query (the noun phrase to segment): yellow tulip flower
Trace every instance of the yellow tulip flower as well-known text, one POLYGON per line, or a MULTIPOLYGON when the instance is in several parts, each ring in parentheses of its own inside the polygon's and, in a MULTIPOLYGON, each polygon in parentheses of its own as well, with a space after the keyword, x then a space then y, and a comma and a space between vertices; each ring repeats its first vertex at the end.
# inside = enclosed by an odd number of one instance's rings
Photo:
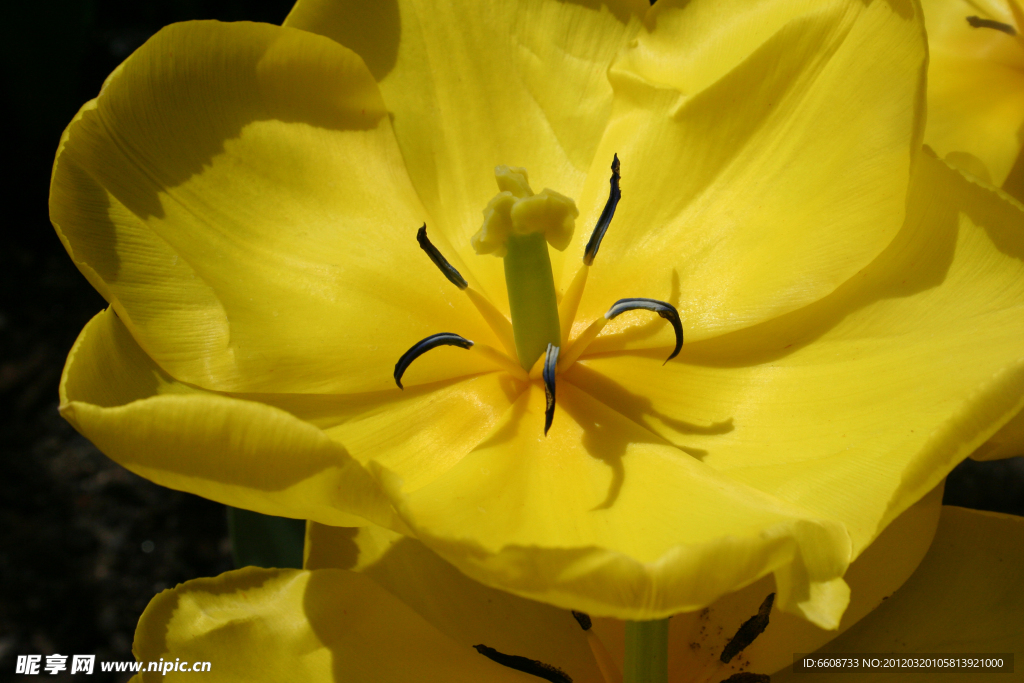
POLYGON ((194 22, 164 28, 118 68, 61 139, 51 186, 51 218, 76 265, 112 305, 88 324, 70 353, 61 386, 61 413, 107 455, 145 478, 241 508, 346 528, 372 523, 415 538, 473 578, 518 595, 597 616, 646 621, 696 609, 771 575, 777 587, 775 608, 835 629, 848 602, 847 567, 886 527, 1020 410, 1024 399, 1024 237, 1021 210, 922 150, 926 44, 917 6, 898 0, 640 2, 360 2, 301 0, 283 26, 194 22), (621 196, 596 258, 585 246, 619 186, 621 196), (420 339, 449 340, 397 372, 420 339), (655 309, 614 315, 616 301, 636 296, 655 309))
POLYGON ((950 162, 997 186, 1001 186, 1024 202, 1024 158, 1020 154, 1024 139, 1024 7, 1019 0, 922 0, 931 57, 928 74, 928 112, 925 142, 950 162))
MULTIPOLYGON (((418 542, 371 526, 353 530, 312 526, 310 530, 306 571, 245 568, 216 578, 193 580, 155 596, 139 622, 133 652, 143 668, 140 681, 163 680, 161 673, 145 672, 151 662, 210 662, 207 681, 280 680, 367 682, 444 681, 620 683, 623 663, 623 623, 610 619, 592 619, 487 588, 466 578, 418 542)), ((835 672, 792 674, 794 653, 882 653, 1019 652, 1024 644, 1024 596, 1018 588, 1024 575, 1024 519, 942 506, 935 494, 897 519, 867 551, 850 566, 851 606, 838 632, 821 630, 771 607, 766 598, 774 588, 769 577, 721 599, 702 611, 675 615, 669 622, 669 680, 673 683, 719 683, 739 673, 771 675, 771 681, 834 680, 835 672), (759 635, 737 639, 741 626, 767 602, 767 625, 759 635)), ((872 681, 920 680, 922 673, 871 671, 872 681)), ((978 671, 943 672, 942 681, 975 681, 978 671)), ((190 675, 169 671, 169 680, 190 675)))

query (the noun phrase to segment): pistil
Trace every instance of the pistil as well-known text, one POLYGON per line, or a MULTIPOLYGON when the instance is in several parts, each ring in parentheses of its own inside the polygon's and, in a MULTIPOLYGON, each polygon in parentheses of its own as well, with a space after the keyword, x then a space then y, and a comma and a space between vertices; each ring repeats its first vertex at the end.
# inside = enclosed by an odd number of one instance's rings
POLYGON ((557 302, 550 260, 544 235, 539 232, 523 235, 510 234, 506 243, 507 252, 504 258, 504 267, 512 325, 516 348, 520 363, 528 371, 550 344, 560 346, 560 331, 557 302))
POLYGON ((557 298, 547 245, 563 251, 571 240, 578 211, 573 200, 550 189, 535 194, 530 187, 526 169, 498 165, 495 175, 500 192, 491 199, 484 211, 483 225, 471 240, 478 254, 491 254, 504 258, 504 268, 512 326, 517 355, 522 368, 529 371, 549 345, 560 347, 562 343, 557 298))
POLYGON ((625 656, 623 676, 625 683, 668 683, 668 641, 669 619, 646 621, 627 621, 625 631, 625 656))

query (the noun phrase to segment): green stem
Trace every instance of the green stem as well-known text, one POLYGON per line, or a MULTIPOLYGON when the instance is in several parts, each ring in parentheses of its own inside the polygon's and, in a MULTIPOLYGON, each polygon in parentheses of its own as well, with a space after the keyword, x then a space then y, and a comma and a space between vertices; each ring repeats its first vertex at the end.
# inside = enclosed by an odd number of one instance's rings
POLYGON ((669 619, 650 621, 627 621, 625 629, 625 644, 624 683, 668 683, 668 639, 669 619))
POLYGON ((547 244, 543 233, 536 232, 523 235, 509 234, 507 242, 507 253, 504 258, 504 266, 514 338, 520 363, 528 372, 550 343, 558 346, 560 342, 557 302, 547 244))
POLYGON ((228 527, 232 545, 232 553, 236 568, 247 566, 255 566, 267 568, 302 568, 306 524, 304 520, 299 520, 276 517, 227 506, 228 527))

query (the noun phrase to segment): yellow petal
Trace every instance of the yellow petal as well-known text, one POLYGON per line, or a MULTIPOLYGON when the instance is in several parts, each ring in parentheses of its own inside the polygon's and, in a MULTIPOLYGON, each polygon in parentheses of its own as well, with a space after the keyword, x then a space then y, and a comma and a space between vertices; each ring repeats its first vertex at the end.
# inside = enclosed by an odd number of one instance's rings
MULTIPOLYGON (((851 589, 850 604, 837 630, 823 630, 801 618, 778 609, 772 609, 767 629, 727 665, 721 663, 720 656, 726 644, 744 622, 756 613, 763 600, 776 589, 771 577, 766 577, 745 588, 722 597, 701 611, 673 615, 669 625, 669 679, 675 683, 723 679, 739 671, 772 674, 791 664, 793 652, 812 652, 835 638, 872 612, 911 576, 927 552, 939 522, 943 488, 939 486, 895 520, 867 550, 851 564, 844 577, 851 589)), ((610 619, 597 619, 594 625, 595 630, 609 647, 621 669, 623 659, 623 622, 610 619)))
POLYGON ((1018 156, 1007 178, 1002 187, 1003 190, 1019 201, 1024 202, 1024 150, 1018 156))
MULTIPOLYGON (((927 555, 912 577, 896 593, 869 616, 820 651, 831 653, 953 653, 1020 652, 1024 649, 1024 593, 1020 589, 1024 579, 1024 518, 945 506, 935 539, 927 555)), ((980 675, 978 670, 952 670, 938 674, 910 674, 906 672, 872 671, 869 680, 882 682, 916 680, 930 676, 955 683, 989 680, 990 675, 980 675)), ((772 681, 835 681, 835 673, 794 673, 784 671, 772 676, 772 681)), ((1021 663, 1014 662, 1016 672, 1021 663)))
POLYGON ((467 647, 483 643, 498 650, 553 664, 571 676, 574 682, 602 681, 584 633, 569 612, 545 604, 527 600, 487 587, 468 578, 417 541, 375 526, 349 529, 310 523, 307 528, 305 569, 341 568, 359 572, 369 577, 452 640, 467 647))
POLYGON ((229 505, 274 515, 318 520, 329 524, 358 525, 367 519, 393 527, 403 528, 372 477, 337 444, 313 426, 277 408, 262 403, 210 393, 174 381, 147 357, 112 310, 108 309, 98 315, 84 328, 71 352, 61 382, 61 414, 104 453, 133 472, 162 485, 186 491, 229 505))
MULTIPOLYGON (((452 641, 366 576, 339 570, 302 571, 246 568, 212 578, 196 579, 161 593, 153 599, 140 619, 132 649, 137 661, 144 663, 163 661, 210 662, 210 671, 197 674, 207 681, 300 681, 313 683, 339 681, 355 683, 460 682, 528 683, 529 677, 493 663, 466 645, 452 641)), ((142 682, 196 678, 196 673, 142 673, 142 682)))
POLYGON ((971 455, 973 459, 981 461, 1008 458, 1024 455, 1024 410, 1007 423, 971 455))
POLYGON ((928 34, 930 61, 928 73, 928 115, 924 141, 952 163, 972 158, 977 159, 985 172, 982 178, 998 186, 1003 184, 1020 152, 1022 143, 1020 131, 1024 121, 1024 39, 1008 3, 1012 0, 922 0, 928 34), (1017 26, 1018 36, 1012 36, 998 30, 971 27, 966 20, 969 15, 1017 26))
POLYGON ((415 489, 437 478, 469 453, 487 436, 523 390, 522 383, 512 380, 507 373, 492 373, 468 379, 407 390, 397 397, 394 392, 333 397, 307 396, 277 403, 305 420, 314 420, 332 439, 345 446, 352 457, 368 466, 372 462, 398 473, 407 488, 415 489))
POLYGON ((801 310, 748 330, 686 346, 676 360, 663 366, 664 352, 597 356, 580 362, 564 376, 572 383, 676 445, 699 454, 706 465, 729 478, 797 506, 822 519, 837 520, 851 533, 856 557, 892 519, 936 485, 958 463, 1013 417, 1024 402, 1024 251, 1024 213, 989 189, 970 182, 929 154, 918 159, 905 228, 877 260, 831 296, 801 310))
MULTIPOLYGON (((753 325, 806 305, 832 292, 884 249, 901 225, 912 157, 920 142, 926 50, 921 23, 910 3, 790 1, 759 3, 714 1, 655 4, 637 45, 624 51, 609 73, 616 92, 616 106, 579 203, 581 226, 593 225, 608 193, 608 165, 615 151, 621 160, 622 199, 589 279, 576 323, 586 325, 622 296, 643 296, 668 301, 680 309, 690 342, 753 325)), ((665 344, 661 336, 629 341, 634 348, 665 344)), ((575 240, 566 258, 580 258, 585 240, 575 240)))
POLYGON ((846 605, 841 578, 847 564, 849 542, 842 528, 721 476, 713 469, 566 383, 558 387, 558 406, 554 425, 546 437, 539 427, 544 411, 544 391, 532 384, 479 447, 433 482, 414 490, 402 489, 401 482, 382 471, 382 478, 403 517, 419 539, 477 581, 569 609, 619 618, 650 619, 704 606, 720 596, 774 571, 780 586, 780 604, 825 624, 837 619, 846 605))
MULTIPOLYGON (((294 29, 244 23, 194 22, 170 26, 153 37, 108 78, 98 99, 84 106, 63 136, 55 164, 50 199, 52 219, 75 263, 112 305, 144 349, 169 374, 190 384, 223 391, 335 392, 392 388, 390 368, 407 347, 430 334, 446 330, 489 344, 494 338, 466 299, 439 273, 415 242, 416 229, 430 219, 409 182, 380 94, 360 58, 331 40, 294 29)), ((421 361, 421 382, 476 372, 471 358, 459 365, 431 355, 421 361)), ((458 256, 432 233, 438 245, 459 268, 458 256)))
MULTIPOLYGON (((612 92, 605 73, 612 58, 634 35, 649 4, 644 0, 615 0, 593 4, 537 0, 509 4, 462 0, 440 3, 418 0, 368 4, 356 1, 300 0, 284 23, 330 37, 360 53, 377 80, 394 121, 395 133, 415 187, 439 227, 497 304, 505 290, 501 263, 475 256, 469 241, 480 225, 480 213, 494 193, 492 170, 500 164, 527 168, 534 188, 548 188, 577 199, 611 109, 612 92)), ((562 255, 552 253, 553 268, 557 279, 562 255)))

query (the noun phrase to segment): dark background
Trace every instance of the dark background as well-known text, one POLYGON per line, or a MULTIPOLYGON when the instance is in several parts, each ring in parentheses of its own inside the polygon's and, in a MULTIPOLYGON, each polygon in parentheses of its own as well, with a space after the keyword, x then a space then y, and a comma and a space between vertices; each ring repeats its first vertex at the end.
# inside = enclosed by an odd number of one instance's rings
MULTIPOLYGON (((47 202, 50 167, 62 130, 82 104, 96 95, 106 75, 162 25, 190 19, 250 20, 281 23, 290 8, 290 0, 37 0, 6 3, 0 24, 0 163, 8 169, 0 186, 3 231, 0 235, 0 588, 0 680, 15 678, 15 654, 96 654, 97 661, 130 660, 134 626, 153 594, 194 577, 216 575, 233 567, 223 506, 151 484, 108 460, 57 415, 57 385, 66 354, 83 325, 106 304, 72 265, 48 221, 47 202)), ((1024 459, 993 463, 965 463, 950 476, 945 502, 1024 515, 1024 459)), ((89 680, 105 680, 98 669, 89 680)), ((46 680, 76 679, 66 674, 46 680)))
MULTIPOLYGON (((0 186, 2 209, 0 240, 0 510, 0 680, 35 680, 13 674, 17 654, 95 654, 98 660, 131 660, 131 641, 138 617, 155 593, 192 578, 215 575, 233 568, 224 506, 151 484, 108 460, 57 415, 57 386, 66 355, 82 326, 106 304, 71 263, 49 222, 47 204, 50 169, 61 133, 81 105, 96 95, 105 77, 137 47, 165 24, 192 19, 251 20, 281 23, 291 6, 290 0, 37 0, 4 3, 0 24, 0 163, 7 168, 0 186)), ((103 675, 98 664, 92 677, 40 674, 45 680, 127 680, 128 675, 103 675)))

